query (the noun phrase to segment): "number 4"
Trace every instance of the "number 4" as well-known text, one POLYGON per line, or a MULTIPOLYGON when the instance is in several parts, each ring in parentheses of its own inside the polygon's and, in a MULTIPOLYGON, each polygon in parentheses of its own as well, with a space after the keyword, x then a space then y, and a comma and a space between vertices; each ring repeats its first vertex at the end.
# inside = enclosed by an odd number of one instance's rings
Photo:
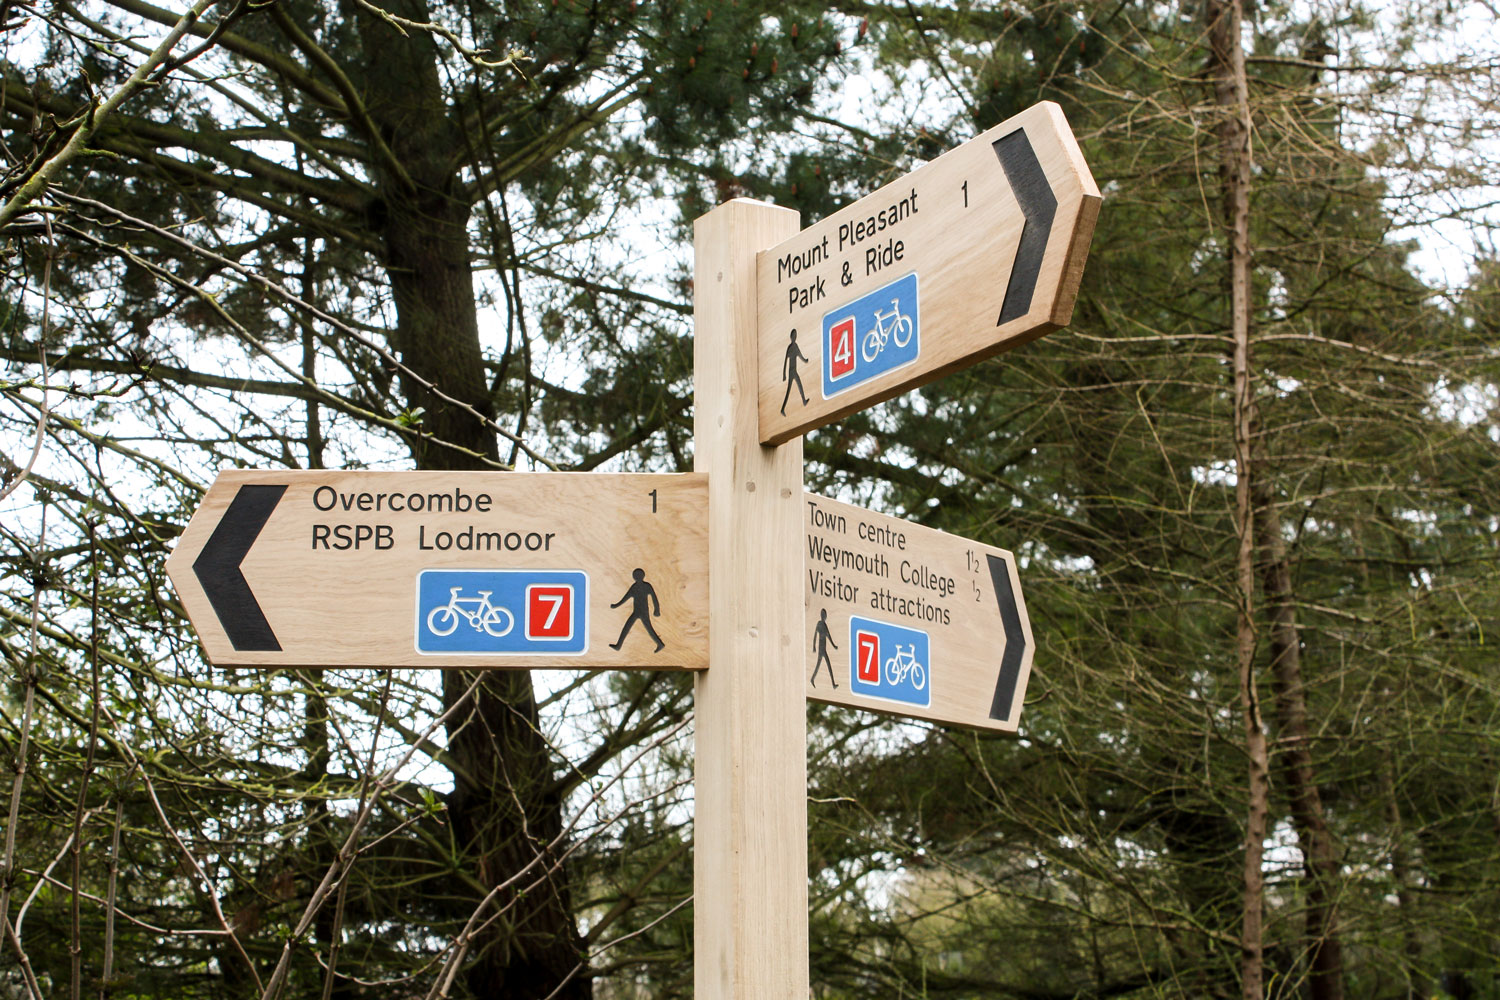
POLYGON ((855 354, 854 343, 856 335, 854 316, 846 316, 828 328, 828 347, 829 353, 825 370, 826 377, 830 380, 836 380, 850 375, 855 369, 855 354))
POLYGON ((850 363, 853 352, 853 326, 848 326, 840 329, 835 344, 833 359, 837 365, 841 367, 850 363))

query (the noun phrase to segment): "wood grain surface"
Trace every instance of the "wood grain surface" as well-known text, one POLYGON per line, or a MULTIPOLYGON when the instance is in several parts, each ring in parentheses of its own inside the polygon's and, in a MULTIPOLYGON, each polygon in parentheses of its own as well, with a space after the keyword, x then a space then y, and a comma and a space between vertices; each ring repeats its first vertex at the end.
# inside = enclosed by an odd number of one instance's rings
POLYGON ((895 715, 985 730, 1013 731, 1017 728, 1033 657, 1033 640, 1014 553, 809 493, 804 495, 805 632, 806 694, 809 699, 895 715), (918 644, 923 677, 918 687, 910 667, 896 684, 888 667, 899 646, 907 650, 918 644), (864 650, 879 653, 861 681, 860 632, 876 637, 864 650), (828 635, 819 637, 819 622, 825 622, 828 635))
POLYGON ((777 448, 763 448, 757 441, 755 322, 755 252, 797 231, 796 212, 738 199, 718 207, 695 222, 695 470, 709 474, 712 595, 711 669, 695 675, 694 944, 694 995, 697 1000, 805 1000, 810 996, 807 916, 806 705, 799 678, 802 607, 796 579, 801 569, 799 537, 803 458, 800 438, 777 448))
POLYGON ((1058 104, 1043 101, 758 255, 759 404, 760 438, 765 443, 780 442, 1067 325, 1102 198, 1058 104), (853 369, 825 382, 827 338, 851 307, 868 298, 888 312, 894 283, 915 276, 916 302, 908 309, 920 350, 900 352, 889 342, 869 360, 860 352, 873 330, 873 317, 859 308, 853 369), (916 355, 886 370, 885 364, 910 352, 916 355), (861 366, 878 373, 865 378, 861 366))
MULTIPOLYGON (((247 666, 510 667, 702 669, 708 666, 707 483, 703 475, 333 471, 224 471, 218 476, 167 562, 168 573, 212 663, 247 666), (588 585, 582 651, 554 654, 541 642, 525 652, 421 652, 418 633, 431 609, 418 608, 419 575, 448 569, 524 573, 582 572, 588 585), (664 645, 660 652, 638 621, 617 651, 612 646, 636 605, 634 597, 612 608, 632 588, 637 567, 654 591, 661 613, 648 618, 664 645), (271 501, 262 526, 244 520, 243 486, 271 501), (211 539, 233 546, 233 531, 250 534, 242 560, 233 547, 215 561, 211 539), (203 580, 231 580, 215 603, 203 580), (254 629, 257 615, 270 630, 270 640, 254 629), (232 574, 237 565, 245 585, 236 592, 232 574)), ((525 608, 511 606, 517 637, 527 624, 525 608)), ((472 609, 483 574, 461 591, 472 609)), ((455 636, 479 633, 466 621, 455 636)))

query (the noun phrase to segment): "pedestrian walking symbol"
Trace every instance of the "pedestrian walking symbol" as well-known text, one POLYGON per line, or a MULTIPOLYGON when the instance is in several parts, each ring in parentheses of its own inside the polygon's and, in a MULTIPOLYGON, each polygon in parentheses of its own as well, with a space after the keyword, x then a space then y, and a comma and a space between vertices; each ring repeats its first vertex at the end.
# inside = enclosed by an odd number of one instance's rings
POLYGON ((608 644, 615 650, 621 649, 627 636, 636 622, 640 621, 649 636, 656 643, 655 652, 661 651, 665 645, 653 627, 648 614, 648 602, 652 615, 659 617, 661 612, 658 597, 653 587, 645 578, 644 569, 636 568, 632 574, 634 582, 627 590, 620 600, 610 606, 617 609, 629 601, 632 606, 631 613, 621 630, 618 641, 608 644))
POLYGON ((794 328, 790 333, 790 342, 786 350, 782 374, 783 379, 787 384, 786 390, 781 408, 781 414, 785 414, 793 384, 795 384, 803 405, 807 405, 808 401, 797 366, 798 361, 806 363, 810 360, 803 355, 796 342, 797 332, 794 328))
POLYGON ((835 691, 838 687, 831 660, 828 654, 828 649, 830 645, 836 650, 840 647, 833 642, 831 632, 827 623, 827 608, 821 610, 820 619, 814 631, 813 652, 817 655, 811 681, 811 685, 815 688, 819 668, 826 663, 830 682, 835 691))

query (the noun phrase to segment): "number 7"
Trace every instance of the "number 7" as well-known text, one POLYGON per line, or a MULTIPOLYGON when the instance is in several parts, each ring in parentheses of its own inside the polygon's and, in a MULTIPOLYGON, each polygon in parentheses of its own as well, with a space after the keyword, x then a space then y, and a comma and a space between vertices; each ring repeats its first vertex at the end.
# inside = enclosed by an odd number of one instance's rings
POLYGON ((551 607, 542 626, 542 630, 547 631, 551 630, 566 600, 565 596, 561 594, 551 594, 544 593, 536 595, 539 601, 550 603, 551 607))

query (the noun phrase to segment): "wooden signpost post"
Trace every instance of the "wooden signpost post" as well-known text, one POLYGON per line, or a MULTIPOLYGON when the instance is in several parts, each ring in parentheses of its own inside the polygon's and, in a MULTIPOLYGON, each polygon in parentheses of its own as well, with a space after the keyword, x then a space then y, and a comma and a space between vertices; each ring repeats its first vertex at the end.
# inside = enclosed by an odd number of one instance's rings
POLYGON ((800 437, 772 449, 758 444, 755 279, 755 252, 796 232, 798 213, 740 199, 717 207, 695 222, 695 469, 709 475, 711 668, 695 675, 694 1000, 806 1000, 809 994, 807 919, 806 710, 796 657, 803 621, 797 542, 801 524, 802 444, 800 437))
POLYGON ((722 205, 695 222, 695 474, 682 475, 357 472, 222 472, 166 565, 211 662, 224 665, 695 669, 695 996, 700 1000, 805 1000, 808 994, 805 702, 809 699, 980 729, 1016 729, 1034 646, 1012 553, 802 491, 802 433, 1067 323, 1101 198, 1058 106, 1042 103, 801 232, 795 211, 742 200, 722 205))

